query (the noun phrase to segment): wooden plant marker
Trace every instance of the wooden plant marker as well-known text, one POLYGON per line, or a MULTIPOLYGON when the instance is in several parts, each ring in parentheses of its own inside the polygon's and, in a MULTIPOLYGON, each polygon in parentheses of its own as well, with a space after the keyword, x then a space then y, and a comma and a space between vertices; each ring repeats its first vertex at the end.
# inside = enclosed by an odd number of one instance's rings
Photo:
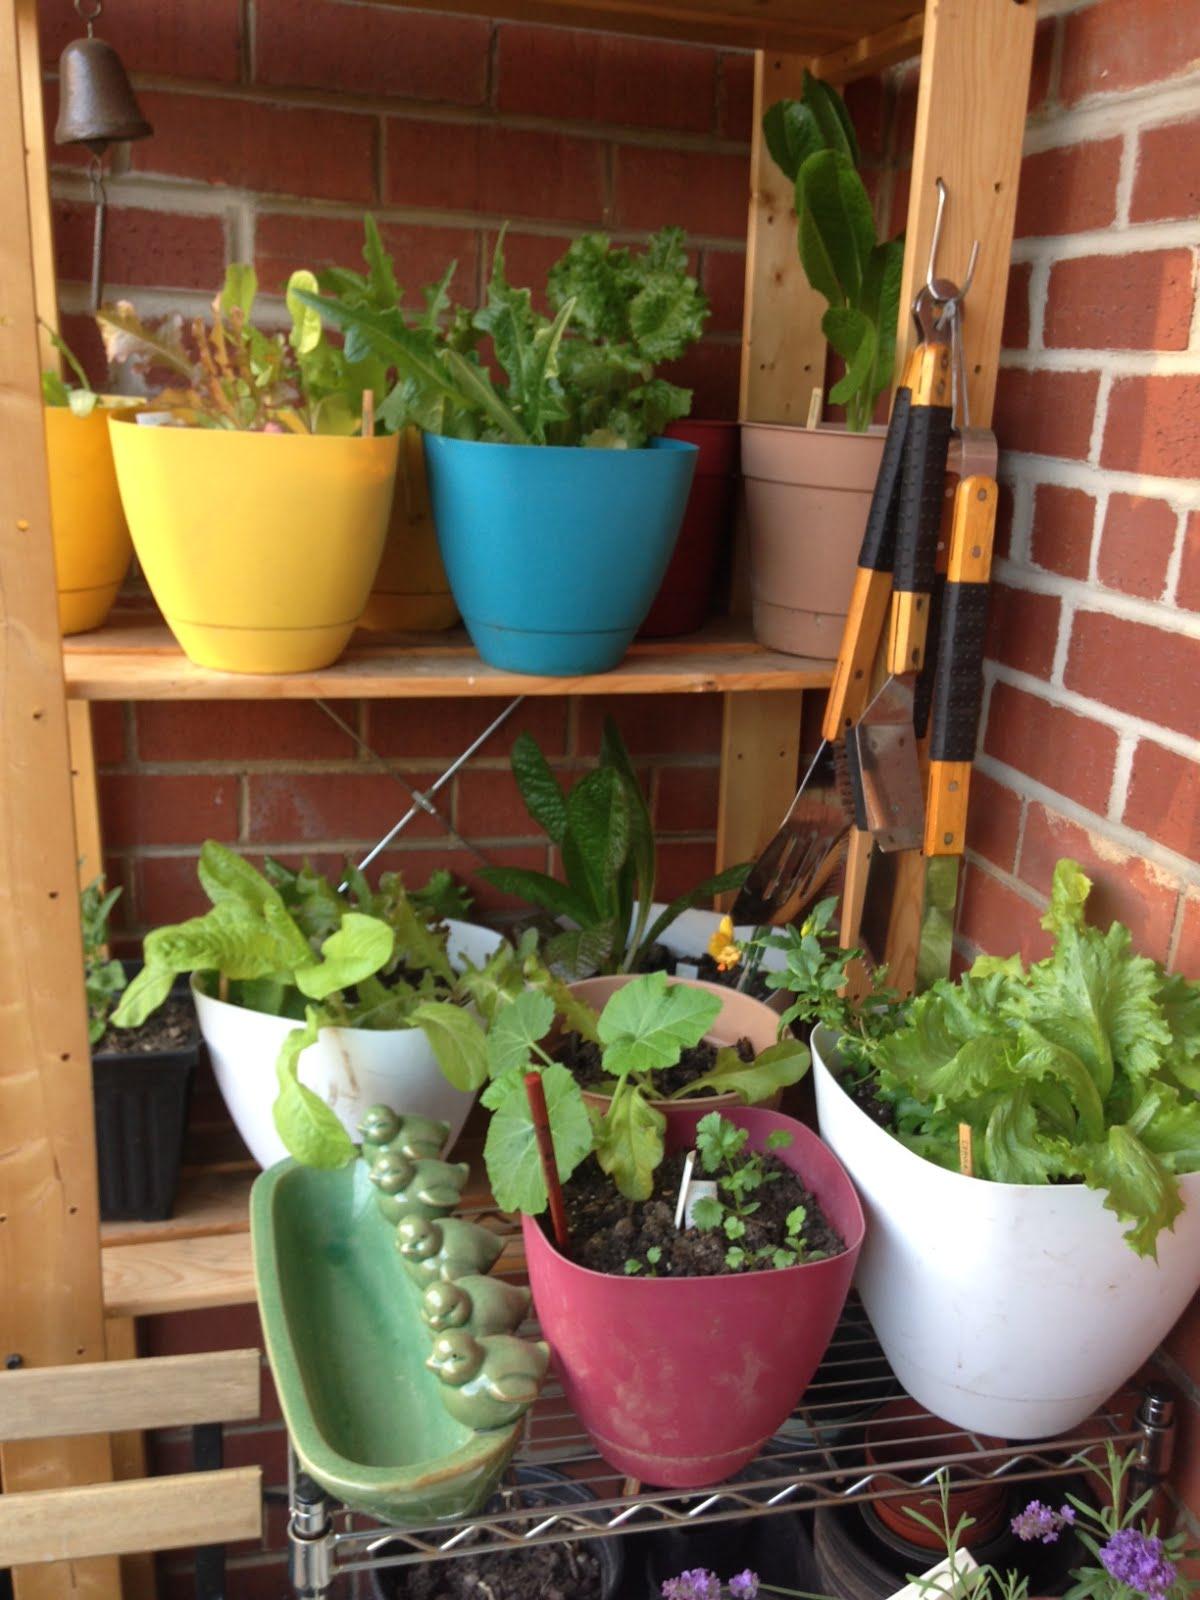
POLYGON ((970 1124, 965 1122, 960 1122, 958 1126, 959 1163, 961 1174, 970 1177, 974 1177, 973 1140, 973 1130, 970 1124))
POLYGON ((558 1248, 566 1256, 570 1250, 570 1239, 562 1187, 558 1172, 541 1073, 531 1069, 525 1075, 525 1085, 548 1196, 552 1223, 558 1248))

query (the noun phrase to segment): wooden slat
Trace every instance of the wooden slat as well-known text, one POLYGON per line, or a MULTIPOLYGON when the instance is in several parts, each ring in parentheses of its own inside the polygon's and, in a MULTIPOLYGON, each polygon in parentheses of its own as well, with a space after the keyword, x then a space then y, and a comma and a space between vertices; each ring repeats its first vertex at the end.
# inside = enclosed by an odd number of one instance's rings
POLYGON ((215 1236, 109 1247, 103 1251, 105 1305, 110 1316, 134 1317, 254 1302, 255 1284, 248 1232, 215 1236))
MULTIPOLYGON (((114 1556, 131 1550, 160 1551, 256 1538, 261 1533, 261 1469, 249 1467, 0 1496, 0 1550, 12 1564, 73 1561, 90 1556, 114 1556)), ((58 1598, 77 1592, 62 1586, 55 1591, 58 1598)))
POLYGON ((610 672, 574 678, 532 676, 505 671, 485 665, 461 635, 427 636, 412 645, 355 642, 340 663, 322 671, 281 676, 230 674, 197 667, 186 660, 162 624, 115 627, 64 641, 63 656, 69 695, 82 700, 137 700, 365 698, 498 697, 525 695, 650 694, 664 692, 784 691, 829 685, 832 663, 768 651, 748 637, 747 630, 719 624, 687 640, 636 643, 620 666, 610 672))
POLYGON ((842 84, 861 77, 877 74, 886 67, 907 59, 920 53, 924 24, 923 14, 916 14, 877 32, 862 36, 853 43, 815 59, 809 66, 813 74, 831 83, 842 84))
POLYGON ((172 1216, 162 1221, 138 1221, 106 1222, 101 1224, 101 1244, 105 1251, 114 1246, 212 1236, 249 1231, 248 1203, 250 1188, 259 1170, 256 1165, 250 1170, 185 1172, 181 1177, 178 1195, 172 1216))
MULTIPOLYGON (((40 351, 36 335, 35 242, 43 201, 31 210, 25 152, 41 142, 41 102, 23 107, 22 83, 35 84, 36 16, 32 7, 5 0, 0 9, 0 355, 0 616, 4 668, 0 681, 0 739, 6 774, 0 790, 0 964, 6 976, 0 998, 0 1125, 5 1133, 0 1178, 0 1346, 32 1368, 103 1359, 104 1346, 89 1051, 83 988, 68 751, 40 389, 40 351)), ((21 1490, 109 1479, 112 1457, 106 1438, 66 1442, 13 1444, 0 1453, 6 1515, 21 1490)), ((110 1600, 118 1592, 117 1564, 107 1561, 15 1574, 18 1600, 110 1600)), ((22 1559, 0 1538, 7 1564, 22 1559)))
POLYGON ((792 185, 774 162, 761 135, 762 113, 779 98, 795 98, 801 93, 805 60, 797 56, 758 52, 755 64, 755 85, 739 416, 744 421, 805 423, 812 389, 824 383, 826 343, 820 325, 826 302, 809 286, 798 255, 792 185))
POLYGON ((67 712, 76 853, 80 888, 87 887, 103 870, 103 856, 90 704, 83 701, 68 701, 67 712))
POLYGON ((796 790, 803 697, 800 693, 783 695, 729 695, 725 697, 717 841, 717 870, 754 858, 778 826, 796 790))
POLYGON ((256 1419, 260 1410, 260 1366, 258 1350, 242 1350, 81 1364, 68 1368, 6 1372, 0 1375, 0 1439, 23 1440, 109 1432, 120 1428, 145 1429, 256 1419))
MULTIPOLYGON (((964 318, 971 420, 977 427, 991 424, 1017 195, 1036 14, 1035 4, 1015 5, 1009 0, 927 0, 901 304, 908 304, 925 275, 935 210, 937 176, 945 181, 948 195, 937 271, 959 281, 965 272, 973 239, 982 247, 964 318)), ((885 954, 891 982, 904 993, 915 983, 924 903, 925 859, 914 852, 897 862, 885 954)), ((898 371, 913 338, 911 319, 902 319, 903 338, 898 343, 898 371)))
POLYGON ((61 364, 48 330, 59 326, 51 212, 37 12, 37 0, 16 0, 15 9, 20 63, 21 97, 24 109, 26 174, 29 194, 29 235, 32 253, 36 307, 45 326, 38 326, 38 337, 41 365, 58 371, 61 364))
MULTIPOLYGON (((433 9, 508 19, 756 48, 791 51, 810 56, 848 45, 863 35, 874 34, 914 12, 914 0, 856 0, 834 7, 821 0, 419 0, 419 4, 433 9)), ((387 0, 410 5, 413 0, 387 0)))
MULTIPOLYGON (((110 1436, 114 1479, 118 1481, 145 1478, 149 1471, 145 1437, 141 1431, 121 1431, 110 1436)), ((119 1563, 122 1600, 156 1600, 157 1589, 153 1555, 144 1552, 121 1555, 119 1563)), ((133 1319, 119 1318, 106 1321, 106 1350, 109 1361, 134 1360, 138 1354, 137 1325, 133 1319)))

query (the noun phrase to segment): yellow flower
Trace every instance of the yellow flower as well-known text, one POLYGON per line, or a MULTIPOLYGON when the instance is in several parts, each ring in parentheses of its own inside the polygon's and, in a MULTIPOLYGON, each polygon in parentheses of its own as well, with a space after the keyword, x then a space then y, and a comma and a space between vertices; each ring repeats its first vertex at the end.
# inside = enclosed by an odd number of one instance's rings
POLYGON ((742 950, 734 940, 732 918, 727 915, 722 918, 717 929, 709 941, 708 952, 716 962, 719 971, 724 972, 738 965, 742 958, 742 950))

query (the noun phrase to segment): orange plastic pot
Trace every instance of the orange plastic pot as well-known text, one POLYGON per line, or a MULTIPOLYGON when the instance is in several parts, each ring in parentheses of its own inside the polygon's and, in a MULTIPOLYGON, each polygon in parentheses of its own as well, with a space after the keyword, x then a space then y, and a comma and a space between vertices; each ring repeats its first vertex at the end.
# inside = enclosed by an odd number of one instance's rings
POLYGON ((60 624, 63 634, 75 634, 102 626, 126 575, 133 549, 120 498, 109 437, 108 416, 127 414, 134 408, 97 406, 88 417, 76 416, 67 406, 44 407, 52 532, 54 547, 60 624))
MULTIPOLYGON (((1003 1439, 967 1435, 931 1413, 906 1395, 888 1402, 866 1428, 865 1458, 872 1468, 896 1467, 896 1472, 877 1472, 873 1487, 890 1492, 873 1503, 874 1512, 887 1528, 911 1544, 934 1550, 942 1549, 942 1540, 908 1513, 909 1507, 938 1524, 941 1516, 936 1488, 915 1482, 928 1474, 928 1464, 905 1471, 906 1462, 976 1454, 979 1447, 1003 1448, 1003 1439)), ((968 1482, 952 1481, 947 1504, 951 1527, 965 1514, 975 1520, 964 1543, 973 1548, 986 1543, 1002 1529, 1008 1510, 1008 1486, 1004 1479, 981 1479, 968 1482)))
POLYGON ((422 436, 417 427, 406 427, 400 435, 396 483, 391 514, 381 560, 360 626, 373 631, 442 631, 454 626, 459 616, 440 555, 429 497, 422 436))

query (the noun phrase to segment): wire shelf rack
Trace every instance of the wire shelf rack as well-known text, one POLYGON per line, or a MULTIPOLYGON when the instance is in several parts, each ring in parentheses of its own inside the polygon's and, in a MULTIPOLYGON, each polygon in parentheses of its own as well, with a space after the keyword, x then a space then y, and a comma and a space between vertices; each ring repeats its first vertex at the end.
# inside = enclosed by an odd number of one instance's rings
MULTIPOLYGON (((709 1524, 911 1494, 913 1485, 933 1485, 944 1467, 953 1483, 1002 1478, 1015 1484, 1077 1472, 1081 1458, 1102 1457, 1106 1443, 1148 1454, 1148 1430, 1137 1414, 1141 1392, 1123 1393, 1068 1434, 1051 1440, 1008 1444, 946 1425, 944 1431, 889 1429, 886 1466, 871 1465, 866 1452, 867 1424, 885 1402, 903 1395, 860 1304, 851 1296, 826 1357, 795 1411, 751 1468, 730 1481, 702 1490, 658 1490, 624 1478, 599 1455, 568 1405, 560 1386, 550 1382, 529 1414, 513 1466, 549 1467, 586 1487, 592 1500, 560 1504, 531 1485, 518 1485, 514 1472, 486 1509, 472 1517, 421 1528, 381 1525, 330 1501, 292 1466, 290 1536, 297 1593, 320 1596, 337 1575, 535 1546, 709 1524)), ((512 1224, 492 1212, 473 1212, 473 1218, 508 1236, 512 1224)), ((523 1282, 521 1269, 502 1258, 499 1274, 523 1282)))

